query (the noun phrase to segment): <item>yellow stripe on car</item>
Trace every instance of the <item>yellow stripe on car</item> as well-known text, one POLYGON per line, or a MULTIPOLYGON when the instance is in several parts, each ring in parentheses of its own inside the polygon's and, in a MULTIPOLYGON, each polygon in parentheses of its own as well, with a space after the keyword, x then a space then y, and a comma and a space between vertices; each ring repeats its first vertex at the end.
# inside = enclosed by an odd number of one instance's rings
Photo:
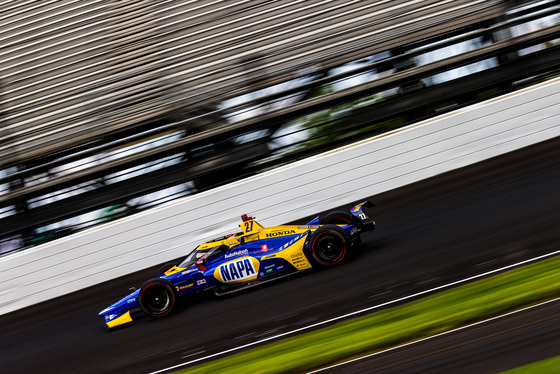
POLYGON ((277 258, 280 258, 285 260, 294 266, 298 270, 302 270, 307 269, 312 267, 304 254, 303 249, 305 242, 305 237, 302 237, 296 242, 291 245, 285 249, 273 255, 266 256, 261 259, 262 260, 277 258))

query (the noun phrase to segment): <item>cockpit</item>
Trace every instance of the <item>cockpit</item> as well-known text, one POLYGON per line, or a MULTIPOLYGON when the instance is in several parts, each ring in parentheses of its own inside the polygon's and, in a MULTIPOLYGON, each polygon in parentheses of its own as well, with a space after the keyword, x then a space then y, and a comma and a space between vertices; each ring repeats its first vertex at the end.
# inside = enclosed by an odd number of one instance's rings
POLYGON ((206 245, 199 246, 193 250, 190 254, 185 257, 178 266, 180 268, 187 268, 195 264, 197 261, 206 262, 222 254, 227 252, 230 248, 226 245, 220 245, 208 248, 208 246, 206 245))

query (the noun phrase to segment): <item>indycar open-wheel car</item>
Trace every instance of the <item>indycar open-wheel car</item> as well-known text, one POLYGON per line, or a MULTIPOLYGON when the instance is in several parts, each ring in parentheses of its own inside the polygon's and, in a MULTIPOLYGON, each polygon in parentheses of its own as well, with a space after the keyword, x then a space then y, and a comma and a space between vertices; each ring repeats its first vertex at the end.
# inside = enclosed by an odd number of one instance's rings
POLYGON ((132 321, 132 312, 139 309, 149 316, 155 318, 163 317, 172 312, 180 297, 206 292, 210 292, 219 295, 232 293, 292 274, 315 268, 327 268, 343 263, 360 239, 360 235, 374 230, 375 224, 363 211, 363 207, 374 207, 372 203, 367 201, 353 207, 350 211, 336 211, 328 213, 321 219, 316 218, 304 225, 286 225, 270 227, 264 227, 253 218, 246 215, 242 215, 241 231, 205 242, 190 251, 182 261, 175 263, 167 263, 159 271, 156 278, 150 279, 141 287, 100 312, 109 329, 132 321))

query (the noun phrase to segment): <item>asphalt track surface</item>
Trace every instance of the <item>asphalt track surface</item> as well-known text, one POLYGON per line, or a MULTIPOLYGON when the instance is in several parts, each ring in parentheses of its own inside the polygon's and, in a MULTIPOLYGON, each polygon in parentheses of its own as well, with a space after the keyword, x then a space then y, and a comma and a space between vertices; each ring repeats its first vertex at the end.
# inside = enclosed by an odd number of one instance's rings
POLYGON ((560 355, 560 298, 550 303, 492 320, 416 343, 404 346, 372 356, 346 363, 319 371, 322 374, 349 373, 355 374, 384 373, 412 374, 419 373, 448 374, 497 373, 533 362, 560 355))
MULTIPOLYGON (((558 225, 560 206, 560 137, 530 147, 369 198, 378 205, 370 211, 379 226, 374 234, 364 236, 364 242, 355 258, 340 266, 326 271, 312 272, 227 298, 210 297, 180 305, 177 312, 161 320, 139 318, 130 326, 111 332, 106 331, 98 312, 127 293, 130 286, 139 286, 156 272, 153 268, 0 317, 0 372, 8 373, 148 373, 361 309, 402 297, 560 249, 560 232, 558 225)), ((558 340, 558 309, 537 308, 533 313, 517 317, 514 326, 529 326, 528 333, 518 338, 516 350, 505 350, 496 359, 503 363, 500 370, 560 354, 558 340), (530 338, 542 327, 531 323, 544 319, 554 319, 556 335, 530 338)), ((445 345, 464 349, 461 363, 476 363, 485 353, 476 349, 492 344, 490 337, 508 327, 489 325, 480 326, 486 330, 474 340, 460 334, 445 345)), ((423 342, 414 347, 416 354, 424 358, 415 372, 437 372, 437 362, 446 359, 432 354, 438 347, 423 342)), ((382 372, 409 372, 396 365, 410 354, 394 351, 382 372)), ((381 372, 373 359, 363 363, 362 372, 381 372)), ((495 367, 487 366, 470 372, 495 372, 495 367)))

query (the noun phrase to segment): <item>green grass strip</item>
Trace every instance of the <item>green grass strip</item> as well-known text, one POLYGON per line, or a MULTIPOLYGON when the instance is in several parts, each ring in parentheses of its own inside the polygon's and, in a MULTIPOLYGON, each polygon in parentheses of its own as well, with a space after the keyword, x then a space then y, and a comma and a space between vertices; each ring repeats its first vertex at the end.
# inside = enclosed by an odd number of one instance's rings
POLYGON ((307 371, 446 331, 542 301, 560 296, 560 256, 458 287, 400 306, 395 307, 315 331, 299 335, 180 371, 182 373, 288 373, 307 371))
POLYGON ((560 356, 540 361, 527 365, 517 368, 503 372, 501 374, 550 374, 554 373, 555 374, 560 373, 560 356))

